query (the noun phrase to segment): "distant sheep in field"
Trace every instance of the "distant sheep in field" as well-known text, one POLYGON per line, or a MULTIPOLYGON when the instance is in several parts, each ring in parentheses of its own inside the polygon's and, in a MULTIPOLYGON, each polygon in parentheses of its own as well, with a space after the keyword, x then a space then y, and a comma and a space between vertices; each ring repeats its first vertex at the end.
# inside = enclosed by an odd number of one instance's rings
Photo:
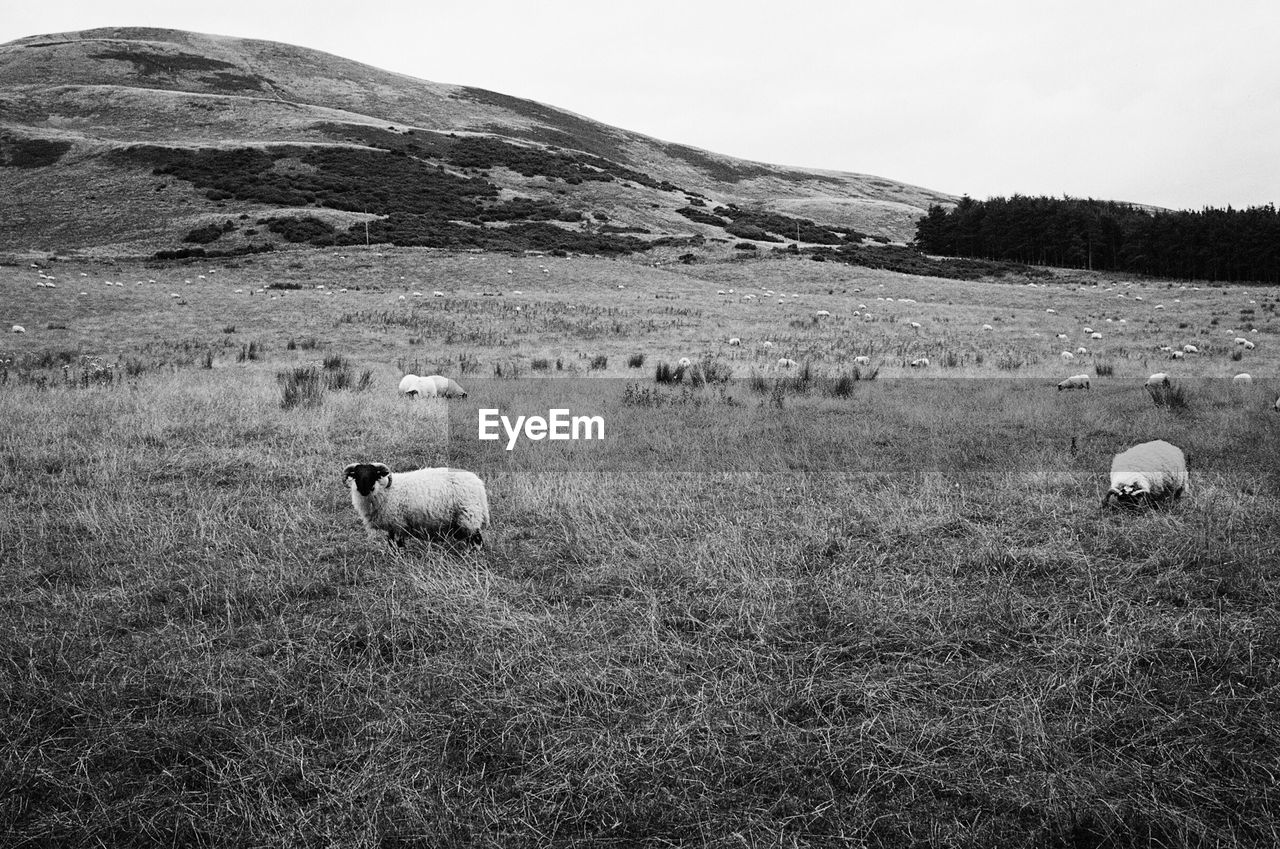
POLYGON ((1231 379, 1234 386, 1248 387, 1252 385, 1252 378, 1250 374, 1246 373, 1238 373, 1231 379))
POLYGON ((686 369, 692 366, 692 360, 687 357, 681 357, 677 364, 678 368, 686 369))
POLYGON ((828 317, 831 315, 829 311, 825 310, 820 310, 815 313, 815 317, 828 317))
POLYGON ((1115 456, 1111 465, 1109 489, 1102 499, 1102 507, 1110 506, 1113 498, 1116 506, 1134 507, 1147 506, 1180 498, 1189 492, 1189 478, 1185 455, 1181 449, 1163 440, 1156 440, 1134 446, 1115 456))
POLYGON ((1090 377, 1086 374, 1079 374, 1067 378, 1057 384, 1057 391, 1083 389, 1087 390, 1090 389, 1090 377))
POLYGON ((1159 386, 1166 387, 1170 386, 1170 380, 1168 374, 1163 372, 1159 372, 1150 375, 1145 384, 1148 387, 1155 387, 1159 386))
POLYGON ((491 523, 486 489, 482 480, 470 471, 440 467, 393 473, 384 463, 353 463, 344 468, 344 481, 349 487, 354 508, 370 533, 386 532, 390 543, 404 547, 406 538, 463 540, 477 547, 483 543, 481 531, 491 523))
POLYGON ((399 383, 398 390, 401 394, 419 398, 436 397, 437 393, 436 383, 432 379, 411 374, 406 374, 399 383))
POLYGON ((11 332, 14 333, 25 334, 26 330, 24 326, 18 324, 14 324, 11 328, 11 332))
POLYGON ((770 349, 775 345, 770 341, 767 340, 762 343, 762 347, 766 349, 770 349))
POLYGON ((983 331, 991 331, 995 328, 990 324, 985 324, 981 327, 983 331))
POLYGON ((855 358, 855 365, 862 366, 870 366, 871 360, 869 356, 859 356, 855 358))
POLYGON ((1093 328, 1089 327, 1085 326, 1087 327, 1083 327, 1083 332, 1087 334, 1090 334, 1094 332, 1093 328))
POLYGON ((784 369, 791 369, 796 368, 798 364, 795 360, 788 358, 780 358, 777 363, 778 367, 784 369))
POLYGON ((911 328, 917 330, 921 329, 921 323, 913 321, 909 323, 911 328))
POLYGON ((1185 359, 1185 353, 1180 350, 1178 351, 1173 351, 1170 356, 1171 359, 1185 359))
POLYGON ((1252 341, 1246 340, 1243 347, 1247 350, 1253 350, 1256 348, 1256 344, 1252 341))
POLYGON ((1090 338, 1094 340, 1099 340, 1103 338, 1101 332, 1094 332, 1090 334, 1090 338))
POLYGON ((1247 344, 1249 340, 1245 338, 1241 337, 1235 337, 1234 342, 1236 345, 1240 345, 1242 346, 1247 344))
POLYGON ((1089 352, 1086 347, 1081 346, 1077 349, 1076 353, 1079 355, 1087 355, 1089 352))
POLYGON ((1184 344, 1182 351, 1187 354, 1192 354, 1199 353, 1197 346, 1190 344, 1184 344))
POLYGON ((1072 360, 1076 357, 1072 352, 1068 351, 1062 351, 1060 355, 1060 359, 1064 361, 1068 361, 1072 360))
POLYGON ((913 368, 927 368, 930 364, 929 358, 921 357, 911 362, 910 365, 913 368))
POLYGON ((740 337, 731 337, 728 341, 728 345, 737 347, 742 345, 740 337))

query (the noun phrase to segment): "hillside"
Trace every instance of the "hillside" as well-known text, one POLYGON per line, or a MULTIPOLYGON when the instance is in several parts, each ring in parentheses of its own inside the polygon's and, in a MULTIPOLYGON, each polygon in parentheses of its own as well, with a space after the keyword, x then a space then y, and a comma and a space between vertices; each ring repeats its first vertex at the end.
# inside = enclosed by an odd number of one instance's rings
POLYGON ((761 248, 794 241, 835 246, 910 239, 929 204, 954 202, 951 196, 863 174, 791 169, 732 158, 619 129, 546 105, 477 88, 425 81, 292 45, 158 29, 112 28, 25 38, 0 46, 0 194, 7 200, 0 228, 0 249, 134 254, 197 249, 225 253, 263 250, 290 242, 338 245, 373 241, 444 247, 564 250, 604 254, 660 249, 729 251, 744 240, 761 248))

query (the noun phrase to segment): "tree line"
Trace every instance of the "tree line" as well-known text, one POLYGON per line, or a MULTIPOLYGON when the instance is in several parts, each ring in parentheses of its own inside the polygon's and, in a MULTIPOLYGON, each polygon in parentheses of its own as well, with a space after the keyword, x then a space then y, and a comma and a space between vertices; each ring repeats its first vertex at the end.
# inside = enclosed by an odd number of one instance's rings
POLYGON ((924 253, 1052 266, 1128 272, 1169 278, 1229 282, 1280 283, 1280 215, 1273 204, 1240 210, 1209 208, 1198 211, 1150 210, 1128 204, 1087 199, 1017 196, 976 201, 966 196, 951 210, 934 204, 918 223, 915 244, 924 253))

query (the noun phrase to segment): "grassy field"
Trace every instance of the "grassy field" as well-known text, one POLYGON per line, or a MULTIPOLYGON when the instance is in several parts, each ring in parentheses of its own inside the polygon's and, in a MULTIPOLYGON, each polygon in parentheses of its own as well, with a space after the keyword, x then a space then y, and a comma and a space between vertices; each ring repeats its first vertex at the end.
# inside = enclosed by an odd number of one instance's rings
POLYGON ((0 342, 0 844, 16 846, 1047 846, 1271 846, 1280 841, 1280 412, 1278 291, 1073 275, 958 283, 776 257, 691 265, 390 250, 291 253, 191 266, 81 260, 0 265, 0 324, 26 327, 0 342), (363 532, 340 478, 344 465, 363 458, 402 468, 447 462, 475 469, 487 480, 495 523, 478 554, 416 542, 399 552, 363 532), (1169 511, 1105 515, 1098 508, 1112 454, 1153 437, 1173 440, 1191 457, 1191 495, 1169 511), (556 405, 603 416, 604 444, 528 444, 509 452, 472 438, 479 408, 542 413, 556 405), (461 402, 411 402, 394 391, 403 372, 452 374, 471 392, 461 402), (730 379, 705 386, 655 384, 655 366, 687 356, 730 379), (1152 371, 1167 371, 1185 391, 1186 408, 1156 408, 1140 385, 1152 371), (285 407, 282 380, 305 367, 337 387, 285 407), (1090 392, 1056 392, 1057 380, 1082 371, 1094 377, 1090 392), (1202 352, 1174 362, 1159 347, 1186 344, 1202 352), (1222 379, 1245 370, 1255 378, 1247 390, 1222 379))

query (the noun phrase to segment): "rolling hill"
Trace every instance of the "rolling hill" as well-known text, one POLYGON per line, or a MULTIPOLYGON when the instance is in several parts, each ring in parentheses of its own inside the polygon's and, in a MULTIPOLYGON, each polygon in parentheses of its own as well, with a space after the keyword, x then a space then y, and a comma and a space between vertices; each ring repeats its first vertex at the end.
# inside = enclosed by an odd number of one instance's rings
POLYGON ((835 246, 910 239, 929 204, 954 202, 952 196, 869 175, 795 169, 736 159, 610 126, 546 105, 478 88, 425 81, 304 48, 279 43, 148 28, 108 28, 25 38, 0 46, 0 192, 6 207, 0 226, 0 249, 135 254, 190 251, 230 254, 270 249, 291 242, 321 245, 375 242, 460 248, 566 250, 606 255, 656 249, 730 251, 743 241, 760 248, 794 242, 835 246))

